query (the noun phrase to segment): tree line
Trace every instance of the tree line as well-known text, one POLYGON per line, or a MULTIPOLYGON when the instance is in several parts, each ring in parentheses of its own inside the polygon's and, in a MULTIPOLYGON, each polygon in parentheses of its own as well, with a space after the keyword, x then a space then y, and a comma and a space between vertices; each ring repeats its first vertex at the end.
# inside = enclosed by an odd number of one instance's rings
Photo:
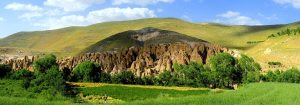
POLYGON ((238 59, 227 53, 219 53, 212 57, 206 65, 198 62, 190 62, 186 65, 178 64, 173 65, 174 71, 166 70, 163 72, 156 76, 151 76, 137 77, 129 70, 123 70, 122 72, 115 74, 111 74, 104 72, 98 64, 90 61, 86 61, 79 64, 72 70, 64 69, 60 71, 56 62, 56 56, 52 55, 47 55, 33 62, 34 71, 25 70, 12 70, 9 66, 1 64, 0 67, 0 78, 6 78, 19 80, 23 80, 23 87, 32 92, 51 95, 52 96, 74 94, 76 93, 67 85, 66 81, 75 82, 100 82, 105 83, 128 84, 150 85, 173 86, 207 87, 212 88, 233 88, 233 85, 240 84, 263 81, 270 82, 283 82, 300 83, 300 73, 298 69, 294 68, 284 72, 279 70, 274 72, 270 71, 266 74, 262 74, 260 65, 252 58, 245 55, 243 55, 238 59))
POLYGON ((300 27, 299 27, 295 29, 291 29, 287 28, 286 30, 282 30, 282 31, 275 33, 277 34, 272 34, 267 37, 270 38, 280 36, 286 35, 290 36, 291 35, 295 35, 300 34, 300 27))

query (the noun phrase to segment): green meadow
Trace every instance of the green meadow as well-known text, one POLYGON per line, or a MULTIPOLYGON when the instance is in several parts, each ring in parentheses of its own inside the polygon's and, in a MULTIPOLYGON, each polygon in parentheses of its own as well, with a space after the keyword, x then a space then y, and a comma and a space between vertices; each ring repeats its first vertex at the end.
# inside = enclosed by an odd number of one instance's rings
POLYGON ((299 93, 300 95, 300 84, 284 83, 270 83, 266 82, 262 83, 253 83, 244 85, 239 87, 238 90, 226 90, 216 89, 194 88, 182 87, 181 89, 177 87, 146 86, 132 85, 126 85, 116 84, 112 85, 108 84, 101 84, 93 86, 85 86, 75 87, 79 92, 77 99, 67 98, 55 98, 50 100, 42 97, 46 97, 41 94, 32 93, 25 90, 21 87, 21 81, 17 80, 0 80, 0 88, 1 86, 0 95, 0 104, 3 105, 72 105, 74 104, 83 105, 104 104, 104 100, 96 97, 101 97, 105 94, 109 97, 107 101, 108 104, 135 105, 180 105, 296 105, 300 104, 299 93))

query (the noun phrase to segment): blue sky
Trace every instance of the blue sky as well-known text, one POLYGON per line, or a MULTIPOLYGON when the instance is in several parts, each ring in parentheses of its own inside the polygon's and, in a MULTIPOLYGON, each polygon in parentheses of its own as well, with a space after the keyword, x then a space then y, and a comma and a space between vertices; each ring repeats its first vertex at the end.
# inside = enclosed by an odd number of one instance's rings
POLYGON ((214 22, 226 24, 245 25, 259 25, 278 24, 282 24, 300 21, 300 0, 1 0, 0 5, 0 38, 5 37, 14 33, 22 31, 33 31, 55 29, 71 26, 84 26, 92 24, 110 21, 116 21, 137 19, 159 17, 173 17, 182 19, 193 22, 214 22))

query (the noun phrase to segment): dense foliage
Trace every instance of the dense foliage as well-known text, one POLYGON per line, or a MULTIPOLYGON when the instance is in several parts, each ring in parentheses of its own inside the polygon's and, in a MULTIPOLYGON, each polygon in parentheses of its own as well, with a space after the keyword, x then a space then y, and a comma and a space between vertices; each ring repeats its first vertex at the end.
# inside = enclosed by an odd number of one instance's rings
POLYGON ((32 91, 32 92, 44 94, 50 98, 51 98, 54 96, 60 96, 64 94, 64 91, 66 87, 66 85, 65 81, 63 77, 63 73, 60 71, 59 70, 58 65, 56 62, 56 56, 55 56, 51 54, 50 55, 46 55, 43 57, 33 62, 34 70, 34 79, 24 81, 24 85, 27 86, 28 90, 32 91))
POLYGON ((100 73, 101 71, 100 66, 92 62, 88 61, 85 61, 81 63, 76 66, 73 72, 73 78, 75 81, 92 82, 98 82, 99 80, 100 73))
POLYGON ((30 71, 25 69, 21 69, 21 70, 12 71, 11 74, 10 78, 11 77, 13 79, 20 80, 27 79, 31 79, 33 76, 33 72, 30 71))
POLYGON ((0 64, 0 78, 2 78, 6 76, 8 74, 10 74, 8 73, 12 70, 11 69, 8 65, 0 64))
POLYGON ((123 71, 120 73, 116 74, 111 77, 112 82, 115 83, 130 84, 135 84, 135 75, 130 71, 123 71))
POLYGON ((298 69, 294 68, 290 69, 286 71, 281 71, 277 70, 273 72, 274 71, 270 71, 266 73, 268 74, 263 75, 262 79, 265 81, 270 82, 281 82, 296 83, 300 83, 300 71, 298 69))

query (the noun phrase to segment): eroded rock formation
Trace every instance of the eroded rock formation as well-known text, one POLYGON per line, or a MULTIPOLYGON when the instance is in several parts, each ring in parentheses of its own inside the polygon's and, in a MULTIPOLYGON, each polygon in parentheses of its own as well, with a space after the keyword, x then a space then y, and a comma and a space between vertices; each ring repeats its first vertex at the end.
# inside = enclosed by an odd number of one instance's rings
MULTIPOLYGON (((194 61, 206 63, 210 57, 217 53, 222 52, 226 52, 229 50, 217 45, 213 45, 206 43, 195 43, 191 44, 183 43, 175 43, 171 44, 167 44, 147 45, 143 47, 132 47, 127 49, 120 52, 91 53, 85 54, 76 57, 72 57, 56 60, 59 65, 60 69, 68 69, 73 70, 76 65, 84 61, 92 61, 96 63, 101 65, 101 70, 110 73, 117 73, 123 70, 131 70, 134 74, 138 76, 153 75, 158 74, 166 70, 173 70, 172 64, 176 63, 181 64, 186 64, 191 61, 194 61)), ((27 69, 32 70, 32 62, 37 58, 35 57, 28 58, 26 55, 24 59, 14 60, 9 60, 4 63, 9 65, 14 69, 27 69)))

